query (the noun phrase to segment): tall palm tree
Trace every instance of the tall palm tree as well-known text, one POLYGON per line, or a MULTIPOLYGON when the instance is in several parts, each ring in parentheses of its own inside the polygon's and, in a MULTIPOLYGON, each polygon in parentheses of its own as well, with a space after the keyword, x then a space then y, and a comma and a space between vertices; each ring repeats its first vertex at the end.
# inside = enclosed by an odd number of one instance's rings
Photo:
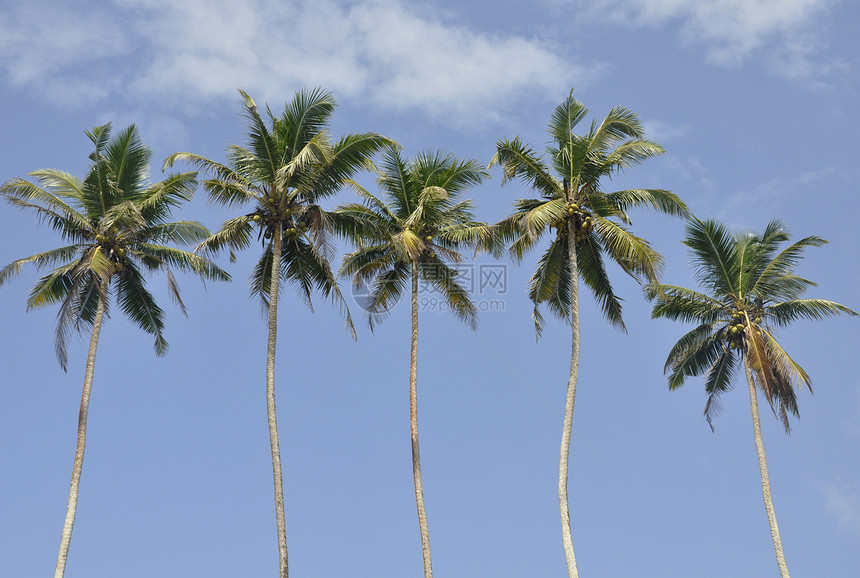
POLYGON ((630 207, 649 206, 669 215, 686 216, 689 210, 676 195, 662 189, 631 189, 608 193, 602 190, 600 181, 663 152, 659 145, 646 139, 640 119, 626 107, 614 107, 600 123, 592 122, 586 133, 579 135, 574 131, 589 111, 571 94, 554 110, 547 127, 551 140, 548 162, 518 138, 499 141, 491 166, 498 164, 503 168, 503 184, 517 178, 538 194, 540 198, 516 200, 513 213, 497 225, 498 240, 510 246, 510 253, 517 262, 539 242, 548 229, 556 228, 557 232, 542 256, 530 281, 529 295, 533 302, 536 334, 540 335, 543 322, 540 305, 545 303, 551 312, 572 325, 572 349, 561 445, 558 488, 564 552, 570 577, 579 577, 572 543, 568 495, 568 466, 573 413, 578 374, 580 347, 579 279, 589 287, 609 322, 624 331, 620 301, 613 291, 604 263, 606 257, 614 261, 627 273, 637 280, 654 280, 662 262, 661 256, 643 239, 632 234, 626 227, 631 223, 627 211, 630 207))
POLYGON ((457 200, 461 193, 481 183, 488 175, 474 160, 462 161, 441 152, 420 153, 411 161, 404 159, 398 149, 392 147, 384 154, 380 164, 378 184, 385 197, 380 199, 358 185, 354 185, 364 202, 345 205, 339 208, 338 229, 356 242, 358 249, 344 257, 341 274, 352 277, 355 286, 367 285, 370 289, 364 305, 371 328, 385 317, 409 284, 411 292, 411 340, 409 386, 411 443, 414 485, 422 547, 425 578, 431 578, 432 570, 428 525, 424 501, 419 446, 417 382, 418 322, 418 293, 420 281, 430 284, 458 317, 475 329, 477 322, 477 310, 466 289, 456 280, 457 272, 452 266, 461 263, 463 258, 457 249, 488 243, 492 237, 490 227, 474 220, 471 200, 457 200))
POLYGON ((699 324, 674 344, 665 365, 671 390, 680 387, 687 377, 705 375, 705 389, 708 396, 704 413, 713 430, 712 419, 720 409, 719 397, 731 387, 731 381, 742 363, 749 390, 755 441, 762 482, 762 491, 780 573, 783 578, 789 577, 773 507, 766 459, 761 434, 757 396, 759 388, 774 412, 781 420, 786 431, 790 431, 789 414, 799 416, 795 389, 804 385, 811 390, 811 378, 786 352, 775 338, 774 329, 785 326, 798 319, 819 320, 827 316, 843 314, 858 315, 855 311, 832 301, 799 298, 814 282, 795 275, 795 269, 806 247, 823 245, 826 241, 816 236, 806 237, 780 250, 780 244, 789 240, 788 228, 779 220, 770 221, 762 235, 751 233, 730 234, 723 225, 715 221, 692 220, 688 223, 685 243, 691 250, 697 280, 707 293, 702 293, 674 285, 654 284, 646 290, 654 301, 653 316, 699 324))
POLYGON ((286 105, 282 114, 276 117, 267 106, 265 120, 250 95, 240 90, 244 112, 248 125, 248 148, 232 145, 227 148, 228 165, 191 153, 174 153, 164 162, 167 167, 178 161, 187 162, 210 174, 203 184, 212 202, 227 207, 253 206, 252 211, 227 220, 220 230, 200 244, 200 249, 215 252, 228 247, 234 260, 234 250, 249 248, 254 237, 262 242, 263 252, 252 272, 250 281, 252 294, 258 296, 268 312, 268 330, 266 384, 267 411, 272 458, 279 553, 280 577, 288 578, 288 562, 283 495, 283 486, 275 401, 275 367, 278 303, 280 281, 296 283, 307 305, 312 308, 312 293, 318 290, 338 304, 345 316, 347 327, 355 334, 350 316, 329 262, 333 252, 331 215, 318 204, 331 197, 359 170, 371 167, 370 157, 383 147, 392 143, 389 139, 374 133, 348 135, 333 143, 327 127, 336 104, 331 93, 318 88, 299 91, 286 105))
POLYGON ((186 221, 168 222, 173 208, 191 199, 196 187, 196 173, 189 172, 171 175, 161 182, 149 184, 150 149, 144 145, 133 124, 111 138, 111 124, 105 124, 86 133, 95 146, 89 171, 83 180, 57 169, 42 169, 29 173, 35 182, 16 177, 0 187, 0 194, 13 206, 32 211, 41 219, 45 220, 70 244, 17 260, 0 270, 0 285, 18 273, 26 263, 41 269, 54 267, 33 286, 28 301, 28 309, 60 303, 55 337, 56 353, 63 370, 67 369, 66 339, 74 331, 92 328, 78 423, 77 442, 66 517, 61 537, 55 576, 60 578, 64 574, 75 517, 86 439, 88 410, 97 348, 102 324, 112 298, 137 326, 155 337, 155 352, 161 356, 167 352, 167 343, 163 336, 164 313, 146 288, 144 273, 165 270, 171 295, 185 312, 171 268, 194 273, 204 279, 229 280, 229 276, 207 259, 168 245, 196 243, 210 234, 200 223, 186 221))

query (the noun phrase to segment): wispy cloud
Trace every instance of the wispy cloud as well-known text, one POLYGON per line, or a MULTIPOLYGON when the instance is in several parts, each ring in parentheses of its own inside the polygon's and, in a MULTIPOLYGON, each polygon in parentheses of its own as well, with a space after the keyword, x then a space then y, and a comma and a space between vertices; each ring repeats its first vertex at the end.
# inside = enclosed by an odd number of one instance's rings
POLYGON ((860 494, 856 490, 851 488, 846 483, 838 482, 826 487, 824 491, 825 507, 827 512, 836 518, 839 524, 840 528, 856 533, 860 536, 860 494))
POLYGON ((790 78, 807 80, 824 76, 843 66, 839 63, 818 57, 823 41, 818 29, 819 17, 841 0, 548 0, 575 3, 583 9, 588 17, 611 21, 633 27, 660 27, 677 24, 678 33, 686 45, 703 47, 710 62, 723 66, 735 66, 754 55, 760 57, 773 72, 790 78))
POLYGON ((360 96, 384 109, 418 110, 456 124, 491 121, 527 93, 556 97, 571 86, 587 84, 595 70, 571 62, 542 41, 527 37, 493 34, 427 11, 430 6, 415 7, 399 0, 340 1, 328 0, 252 0, 238 4, 229 0, 115 0, 111 3, 65 3, 37 0, 28 4, 20 3, 0 15, 0 69, 14 85, 41 90, 44 96, 76 106, 84 102, 122 98, 194 110, 211 98, 234 98, 237 85, 262 98, 278 101, 301 85, 321 85, 344 96, 360 96))
POLYGON ((686 125, 676 126, 669 123, 654 119, 645 119, 643 123, 645 130, 646 137, 659 143, 663 144, 664 142, 679 139, 685 136, 689 131, 689 126, 686 125))
POLYGON ((765 214, 775 215, 785 210, 786 204, 798 203, 808 192, 808 184, 813 183, 818 183, 836 174, 834 167, 826 167, 816 171, 809 171, 788 175, 782 175, 767 180, 749 188, 741 188, 721 197, 718 205, 710 209, 720 218, 726 220, 731 220, 733 215, 746 214, 753 206, 755 211, 765 214))

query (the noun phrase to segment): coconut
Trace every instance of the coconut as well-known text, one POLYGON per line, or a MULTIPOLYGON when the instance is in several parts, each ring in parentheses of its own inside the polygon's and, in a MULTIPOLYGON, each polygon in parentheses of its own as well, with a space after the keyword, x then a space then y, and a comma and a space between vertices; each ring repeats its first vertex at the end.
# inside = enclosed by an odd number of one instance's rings
POLYGON ((261 215, 257 214, 256 213, 253 217, 253 221, 259 223, 262 219, 261 215))

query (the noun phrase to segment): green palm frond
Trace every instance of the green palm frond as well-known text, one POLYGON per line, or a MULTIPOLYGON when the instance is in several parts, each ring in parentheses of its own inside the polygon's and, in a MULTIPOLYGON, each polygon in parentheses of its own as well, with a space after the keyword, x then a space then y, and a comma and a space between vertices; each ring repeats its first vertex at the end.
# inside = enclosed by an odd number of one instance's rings
POLYGON ((393 267, 396 262, 395 254, 386 243, 377 245, 361 247, 355 251, 344 256, 339 275, 352 278, 354 288, 364 283, 369 283, 384 271, 393 267))
POLYGON ((252 239, 253 228, 253 219, 248 214, 226 220, 217 232, 203 240, 196 246, 195 251, 209 251, 216 253, 227 247, 231 251, 230 260, 235 261, 234 250, 240 250, 250 247, 252 239))
POLYGON ((554 142, 561 143, 567 143, 571 138, 575 136, 574 132, 577 126, 585 117, 588 113, 588 109, 579 101, 573 95, 573 91, 571 90, 566 100, 556 107, 551 116, 547 129, 554 142))
POLYGON ((229 281, 231 277, 211 261, 197 254, 167 246, 147 243, 136 245, 135 250, 135 256, 147 257, 146 262, 150 269, 174 267, 181 271, 194 273, 204 280, 229 281), (156 262, 161 264, 157 267, 151 266, 156 262))
POLYGON ((737 276, 737 248, 733 238, 722 224, 712 221, 703 221, 694 218, 687 223, 687 235, 684 242, 692 251, 694 268, 697 274, 697 279, 701 285, 709 288, 714 294, 725 295, 737 295, 737 289, 734 284, 737 276))
POLYGON ((58 312, 54 338, 55 352, 59 363, 64 372, 68 367, 67 341, 73 330, 81 330, 84 326, 92 324, 92 318, 86 315, 93 309, 90 305, 93 301, 101 299, 107 308, 106 289, 100 279, 85 267, 82 263, 78 261, 68 278, 68 285, 58 312))
POLYGON ((315 250, 314 246, 299 239, 285 244, 284 254, 288 257, 282 260, 282 276, 293 281, 300 287, 302 296, 312 311, 312 291, 319 291, 325 297, 331 299, 332 303, 339 307, 347 328, 355 340, 357 337, 351 315, 327 259, 321 254, 315 250))
POLYGON ((719 367, 713 368, 727 353, 724 343, 719 335, 713 332, 711 325, 701 325, 681 338, 673 348, 666 360, 664 371, 671 370, 668 380, 670 389, 675 389, 682 386, 687 377, 697 376, 707 372, 714 373, 712 377, 716 383, 721 379, 720 372, 727 370, 723 365, 725 361, 721 362, 719 367))
POLYGON ((0 270, 0 286, 9 279, 19 274, 22 265, 33 264, 40 270, 52 266, 62 261, 68 261, 74 257, 82 248, 78 245, 71 245, 35 254, 28 257, 17 260, 0 270))
POLYGON ((511 141, 503 140, 497 144, 497 152, 491 161, 488 168, 499 165, 503 168, 502 186, 512 180, 518 179, 547 198, 551 198, 563 195, 563 189, 560 183, 553 177, 548 168, 536 153, 522 142, 518 136, 511 141))
MULTIPOLYGON (((184 152, 170 154, 163 163, 163 170, 173 167, 176 162, 182 162, 190 165, 199 171, 207 174, 212 177, 202 183, 208 192, 212 189, 210 200, 214 202, 228 206, 240 205, 255 197, 262 196, 263 192, 256 188, 255 184, 244 175, 225 165, 196 154, 184 152), (223 188, 223 198, 219 198, 219 187, 223 188)), ((234 158, 235 149, 239 149, 243 154, 252 155, 252 153, 234 145, 228 148, 228 158, 234 158)))
POLYGON ((164 311, 158 306, 150 292, 145 288, 143 275, 133 263, 129 263, 118 277, 118 299, 120 308, 138 327, 155 337, 154 346, 156 354, 160 356, 166 354, 168 345, 163 335, 164 323, 164 311))
POLYGON ((619 171, 636 166, 649 158, 661 155, 665 152, 661 146, 651 141, 640 139, 635 139, 623 143, 619 145, 606 156, 602 163, 602 169, 607 175, 614 171, 619 171))
MULTIPOLYGON (((749 290, 750 294, 759 297, 766 297, 771 300, 780 301, 795 299, 804 293, 809 287, 814 286, 812 282, 795 276, 793 272, 802 257, 805 248, 822 246, 828 242, 818 236, 809 236, 790 245, 770 260, 762 259, 762 266, 760 271, 755 271, 754 282, 749 290), (786 283, 787 279, 794 282, 786 283)), ((766 257, 771 255, 772 251, 765 253, 766 257)))
POLYGON ((39 279, 31 290, 27 303, 27 309, 34 309, 43 307, 63 301, 71 290, 75 283, 75 273, 79 266, 78 260, 58 267, 53 270, 48 274, 39 279))
POLYGON ((251 295, 259 298, 264 313, 268 313, 270 291, 272 278, 274 258, 271 243, 266 243, 263 252, 252 270, 249 280, 249 284, 251 295))
POLYGON ((656 282, 659 273, 663 266, 663 257, 653 249, 647 241, 634 235, 621 226, 605 218, 596 216, 596 228, 604 249, 607 253, 625 272, 638 281, 656 282))
POLYGON ((609 278, 602 255, 605 251, 596 235, 592 231, 585 240, 577 245, 577 257, 579 276, 592 293, 607 321, 616 328, 626 333, 626 326, 623 322, 621 300, 615 293, 609 278))
POLYGON ((375 329, 376 325, 386 318, 393 307, 401 298, 406 288, 410 275, 410 266, 406 261, 396 260, 392 266, 375 277, 370 288, 370 292, 366 299, 364 308, 371 331, 375 329))
POLYGON ((197 187, 196 172, 188 172, 184 173, 172 174, 165 179, 143 191, 139 204, 140 210, 147 222, 153 224, 162 222, 168 218, 171 210, 191 200, 197 187))
POLYGON ((194 245, 210 237, 210 233, 207 228, 200 223, 195 221, 176 221, 172 222, 160 224, 143 228, 135 232, 131 239, 143 239, 154 242, 169 243, 173 243, 188 246, 194 245))
POLYGON ((428 256, 418 263, 420 277, 438 290, 453 313, 473 330, 477 328, 477 308, 472 301, 467 290, 459 284, 456 278, 458 273, 436 256, 428 256))
POLYGON ((545 304, 555 316, 565 321, 569 320, 571 309, 569 255, 567 248, 567 236, 561 236, 545 251, 538 262, 538 266, 529 282, 529 290, 528 294, 534 305, 533 316, 536 338, 542 336, 543 324, 543 317, 540 311, 540 305, 545 304))
POLYGON ((632 207, 651 207, 659 212, 669 215, 689 218, 691 214, 685 203, 675 194, 662 189, 630 189, 606 194, 602 196, 611 206, 625 213, 632 207))
POLYGON ((0 187, 0 192, 10 204, 19 208, 33 210, 42 219, 47 219, 55 230, 61 234, 67 229, 71 229, 69 236, 63 238, 72 238, 76 232, 87 231, 91 230, 91 222, 87 217, 74 209, 51 192, 21 178, 14 178, 0 187))
POLYGON ((674 321, 680 321, 688 323, 698 322, 713 324, 725 313, 726 306, 722 303, 705 294, 678 286, 662 284, 648 284, 646 288, 646 296, 655 303, 652 312, 652 319, 662 317, 674 321))
POLYGON ((706 373, 705 388, 707 399, 703 413, 710 427, 714 432, 714 426, 713 421, 722 408, 720 397, 723 393, 731 389, 731 381, 737 365, 737 357, 727 350, 723 350, 719 357, 706 373))
POLYGON ((329 158, 311 175, 308 186, 301 187, 304 194, 309 195, 308 199, 313 202, 318 202, 331 196, 343 187, 358 172, 362 170, 373 170, 372 157, 383 149, 394 146, 394 142, 386 137, 375 133, 345 135, 332 147, 329 158))
POLYGON ((770 305, 766 309, 767 314, 777 325, 785 326, 798 319, 805 319, 815 321, 821 320, 827 317, 845 314, 852 316, 859 315, 856 311, 833 301, 818 299, 795 299, 790 301, 770 305))

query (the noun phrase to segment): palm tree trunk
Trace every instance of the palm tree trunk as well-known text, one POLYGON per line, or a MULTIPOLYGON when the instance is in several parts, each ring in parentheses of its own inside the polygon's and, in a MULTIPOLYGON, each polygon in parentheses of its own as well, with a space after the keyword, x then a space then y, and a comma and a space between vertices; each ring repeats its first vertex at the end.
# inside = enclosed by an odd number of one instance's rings
POLYGON ((749 388, 755 441, 761 476, 762 490, 764 501, 781 578, 790 578, 784 555, 774 510, 771 494, 767 464, 761 432, 756 390, 751 369, 745 360, 745 370, 749 388))
POLYGON ((88 354, 78 422, 77 443, 72 475, 66 516, 62 533, 55 574, 55 578, 63 578, 75 519, 78 497, 78 493, 86 442, 87 420, 97 347, 105 310, 104 295, 100 295, 98 302, 88 354))
POLYGON ((273 255, 270 286, 268 318, 268 334, 266 388, 267 412, 273 471, 280 569, 280 578, 288 578, 288 557, 285 524, 283 480, 279 446, 275 398, 275 367, 277 332, 277 311, 281 258, 282 254, 282 225, 279 225, 273 236, 273 255))
POLYGON ((579 576, 573 549, 568 494, 568 468, 573 415, 578 373, 580 350, 580 332, 578 286, 578 266, 575 245, 575 226, 572 220, 568 220, 568 244, 571 285, 571 310, 572 344, 570 371, 567 391, 560 456, 558 489, 562 529, 563 545, 569 574, 569 578, 578 578, 579 576))
POLYGON ((418 322, 418 268, 417 261, 412 261, 411 319, 412 323, 410 366, 410 420, 413 475, 418 516, 422 546, 425 578, 432 578, 432 568, 428 526, 424 500, 419 447, 417 381, 418 322))

